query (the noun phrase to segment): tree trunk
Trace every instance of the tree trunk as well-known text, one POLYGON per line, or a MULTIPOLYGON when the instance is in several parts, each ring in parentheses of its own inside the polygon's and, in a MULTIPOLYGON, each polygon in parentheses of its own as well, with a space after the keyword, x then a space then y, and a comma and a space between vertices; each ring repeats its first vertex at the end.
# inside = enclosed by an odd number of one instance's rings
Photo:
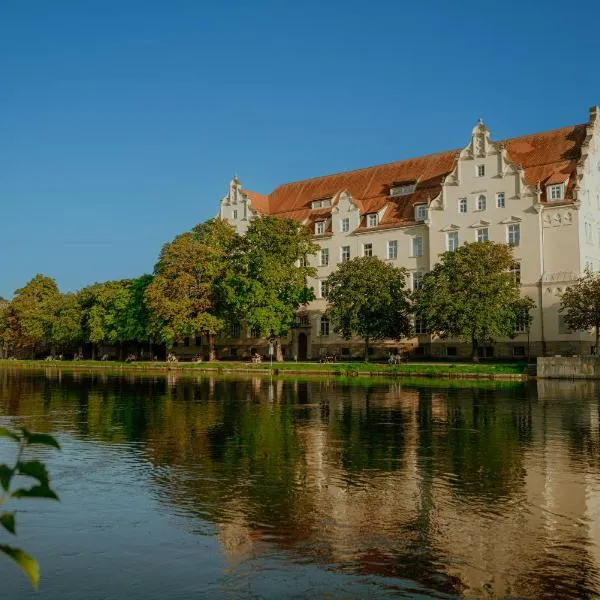
POLYGON ((275 341, 275 358, 276 362, 283 362, 283 355, 281 341, 278 337, 275 341))
POLYGON ((92 360, 96 360, 97 356, 97 349, 96 344, 92 343, 91 354, 91 356, 92 360))
POLYGON ((214 344, 215 336, 212 334, 207 334, 208 345, 209 349, 209 353, 208 360, 213 362, 216 358, 215 348, 214 344))
POLYGON ((367 362, 369 361, 369 338, 367 337, 365 337, 364 357, 364 361, 367 362))
POLYGON ((475 363, 479 362, 478 347, 479 347, 478 340, 474 337, 472 337, 472 362, 476 362, 475 363))
POLYGON ((124 344, 123 341, 119 341, 119 361, 123 361, 123 348, 124 344))

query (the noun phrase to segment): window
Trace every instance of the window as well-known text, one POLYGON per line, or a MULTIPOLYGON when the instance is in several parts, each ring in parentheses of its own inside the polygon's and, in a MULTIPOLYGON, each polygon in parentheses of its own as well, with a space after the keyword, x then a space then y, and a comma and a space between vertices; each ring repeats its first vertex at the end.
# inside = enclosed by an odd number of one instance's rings
POLYGON ((350 260, 350 246, 343 246, 341 249, 341 262, 345 262, 350 260))
POLYGON ((350 356, 350 348, 348 347, 343 347, 342 346, 341 351, 342 356, 350 356))
POLYGON ((233 212, 233 218, 235 221, 238 217, 238 213, 237 209, 234 209, 233 212))
POLYGON ((563 315, 559 313, 558 318, 558 333, 561 334, 570 334, 572 331, 569 326, 565 320, 563 315))
POLYGON ((230 338, 239 338, 241 333, 241 327, 239 323, 233 323, 229 325, 228 329, 228 333, 230 338))
POLYGON ((189 347, 190 345, 190 339, 189 337, 185 337, 184 340, 184 345, 185 347, 189 347))
POLYGON ((478 166, 477 164, 477 169, 476 174, 477 172, 477 177, 481 177, 485 176, 485 165, 481 164, 479 164, 478 166))
POLYGON ((366 257, 372 257, 373 255, 373 247, 371 243, 365 243, 367 244, 363 244, 363 256, 366 257))
POLYGON ((446 348, 446 352, 447 356, 452 357, 456 357, 457 355, 457 347, 453 346, 449 346, 446 348))
POLYGON ((529 311, 524 310, 518 315, 515 327, 515 333, 526 333, 528 330, 530 322, 530 318, 529 311))
POLYGON ((300 267, 304 267, 308 266, 308 263, 306 255, 299 257, 299 265, 300 267))
POLYGON ((461 214, 466 214, 467 212, 467 198, 460 198, 458 201, 458 212, 461 214))
POLYGON ((391 241, 388 241, 387 246, 387 258, 393 260, 397 259, 398 253, 398 242, 395 240, 391 241))
POLYGON ((477 229, 477 242, 485 242, 489 241, 489 239, 488 228, 480 228, 482 229, 477 229))
POLYGON ((504 192, 501 192, 496 194, 496 204, 497 208, 505 208, 505 196, 504 192))
POLYGON ((320 260, 319 262, 319 266, 328 266, 329 264, 329 250, 328 248, 324 248, 320 250, 319 258, 320 260))
POLYGON ((376 227, 378 223, 378 214, 376 213, 371 213, 367 215, 367 225, 369 228, 376 227))
POLYGON ((459 235, 457 231, 452 231, 454 232, 449 232, 445 235, 447 235, 447 250, 450 251, 454 251, 458 248, 459 244, 459 235))
POLYGON ((424 205, 417 205, 415 208, 415 220, 418 221, 424 221, 427 217, 427 205, 422 204, 424 205))
POLYGON ((310 325, 309 319, 309 315, 303 314, 298 316, 298 322, 297 320, 298 325, 302 327, 306 327, 310 325))
POLYGON ((327 297, 329 290, 329 284, 327 280, 320 280, 319 283, 319 297, 322 298, 327 298, 327 297))
POLYGON ((519 262, 515 262, 509 270, 509 271, 513 276, 514 280, 517 285, 520 285, 521 281, 521 266, 519 262))
POLYGON ((390 196, 401 196, 411 194, 415 191, 416 184, 412 183, 411 184, 407 184, 394 186, 390 187, 390 196))
POLYGON ((411 243, 411 257, 417 257, 422 256, 423 252, 423 239, 420 235, 412 238, 411 243))
POLYGON ((260 338, 261 336, 261 331, 259 327, 252 327, 250 331, 250 334, 252 338, 260 338))
POLYGON ((315 233, 318 235, 323 235, 325 232, 325 221, 317 221, 315 224, 315 233))
POLYGON ((414 290, 418 290, 422 285, 424 274, 423 272, 412 272, 412 289, 414 290))
POLYGON ((477 199, 476 204, 476 210, 481 211, 485 211, 486 209, 486 198, 484 195, 480 195, 477 199))
POLYGON ((201 336, 195 336, 195 345, 197 346, 201 346, 201 336))
POLYGON ((525 346, 513 346, 513 357, 525 357, 526 353, 525 350, 525 346))
POLYGON ((563 185, 561 184, 555 184, 557 185, 553 185, 549 186, 549 195, 550 199, 554 201, 557 200, 561 200, 563 197, 563 185))
POLYGON ((324 316, 320 318, 320 335, 323 336, 328 336, 329 334, 329 320, 328 318, 324 316))
POLYGON ((342 218, 340 222, 340 231, 344 233, 349 231, 349 218, 342 218))
POLYGON ((314 200, 311 204, 311 208, 313 209, 329 207, 331 206, 331 198, 321 198, 323 199, 314 200))
POLYGON ((426 320, 425 319, 418 316, 416 317, 415 318, 415 333, 418 334, 424 334, 428 333, 426 320))
POLYGON ((511 246, 519 246, 520 242, 520 224, 512 224, 508 226, 508 244, 511 246))

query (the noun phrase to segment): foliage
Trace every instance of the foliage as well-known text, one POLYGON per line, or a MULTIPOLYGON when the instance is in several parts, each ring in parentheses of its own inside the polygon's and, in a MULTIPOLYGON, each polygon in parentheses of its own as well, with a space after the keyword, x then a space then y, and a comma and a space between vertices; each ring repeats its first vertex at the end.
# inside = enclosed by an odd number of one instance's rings
POLYGON ((150 312, 150 327, 160 340, 166 342, 169 347, 180 337, 205 334, 211 338, 224 328, 228 309, 223 288, 229 266, 229 257, 237 236, 233 228, 221 219, 212 219, 177 237, 171 242, 164 245, 154 271, 154 278, 145 291, 145 300, 150 312))
POLYGON ((52 315, 50 342, 59 346, 63 346, 79 342, 83 340, 82 319, 83 311, 77 295, 72 293, 66 293, 57 297, 53 316, 52 315))
POLYGON ((598 348, 600 334, 600 273, 596 273, 586 270, 583 276, 579 277, 576 284, 566 289, 561 299, 559 311, 563 316, 565 321, 572 330, 586 330, 595 329, 595 346, 598 348))
POLYGON ((288 334, 291 328, 298 308, 314 299, 314 293, 306 285, 306 278, 316 275, 316 268, 302 265, 301 260, 315 253, 318 247, 313 243, 311 234, 307 228, 290 219, 271 217, 263 217, 252 221, 244 237, 239 239, 232 257, 232 270, 225 289, 228 294, 227 301, 237 319, 244 319, 248 327, 275 338, 278 361, 282 360, 279 338, 288 334))
POLYGON ((512 249, 507 245, 488 242, 479 242, 464 245, 453 252, 445 252, 431 272, 425 275, 422 285, 413 295, 418 316, 425 319, 430 332, 446 337, 455 337, 471 342, 473 359, 477 361, 477 351, 481 343, 492 342, 495 337, 514 336, 519 324, 534 306, 532 299, 520 297, 520 289, 509 270, 514 263, 512 249))
POLYGON ((41 343, 52 343, 52 327, 57 306, 60 302, 60 293, 54 279, 38 274, 22 288, 17 289, 8 309, 8 325, 11 330, 11 341, 14 346, 34 352, 41 343))
POLYGON ((375 257, 361 257, 343 263, 327 278, 328 288, 327 298, 328 304, 327 314, 335 331, 347 339, 355 335, 365 340, 365 361, 368 357, 369 340, 400 339, 410 333, 410 313, 411 307, 406 286, 407 271, 403 268, 398 268, 386 263, 375 257))
MULTIPOLYGON (((11 467, 5 464, 0 464, 0 508, 10 499, 39 498, 58 500, 58 495, 49 487, 49 476, 45 465, 37 460, 24 460, 24 453, 27 446, 38 445, 48 446, 60 449, 58 442, 50 435, 30 432, 23 427, 18 433, 0 426, 0 436, 16 443, 18 447, 15 465, 11 467), (14 479, 24 477, 35 480, 34 484, 29 487, 20 487, 12 490, 14 479)), ((4 544, 0 544, 0 552, 15 561, 31 581, 32 585, 37 589, 39 578, 39 567, 37 562, 30 556, 19 548, 4 544)), ((16 535, 16 512, 8 512, 1 510, 0 515, 0 525, 4 530, 12 535, 16 535)))

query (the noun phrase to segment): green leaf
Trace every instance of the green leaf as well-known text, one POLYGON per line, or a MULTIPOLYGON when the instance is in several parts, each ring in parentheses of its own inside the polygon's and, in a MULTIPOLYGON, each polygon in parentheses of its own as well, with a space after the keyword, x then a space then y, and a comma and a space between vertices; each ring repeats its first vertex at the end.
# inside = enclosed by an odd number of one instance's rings
POLYGON ((28 489, 22 488, 17 490, 11 494, 11 498, 45 498, 50 499, 59 500, 58 496, 46 485, 38 485, 32 487, 28 489))
POLYGON ((48 486, 49 476, 44 464, 36 460, 32 461, 22 462, 17 463, 17 470, 19 474, 35 478, 43 485, 48 486))
POLYGON ((0 516, 0 524, 8 531, 13 534, 16 534, 15 525, 15 513, 2 513, 0 516))
POLYGON ((0 463, 0 484, 5 491, 8 491, 13 474, 13 470, 6 465, 0 463))
POLYGON ((34 588, 37 589, 39 580, 39 565, 33 558, 20 549, 5 545, 0 545, 0 552, 5 554, 16 562, 29 579, 34 588))
POLYGON ((6 437, 14 440, 15 441, 19 442, 20 440, 19 436, 15 433, 6 428, 0 426, 0 437, 6 437))
POLYGON ((47 434, 35 433, 30 432, 26 429, 22 428, 23 437, 27 443, 31 445, 36 444, 50 446, 54 447, 60 450, 60 446, 56 439, 52 436, 47 434))

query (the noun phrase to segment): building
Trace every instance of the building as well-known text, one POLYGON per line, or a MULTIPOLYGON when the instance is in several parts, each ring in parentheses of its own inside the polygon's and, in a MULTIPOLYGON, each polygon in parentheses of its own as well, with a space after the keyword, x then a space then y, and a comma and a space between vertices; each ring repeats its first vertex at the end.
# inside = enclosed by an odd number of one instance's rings
MULTIPOLYGON (((314 258, 319 275, 308 284, 314 287, 317 299, 298 314, 298 325, 287 344, 287 357, 315 358, 327 350, 343 355, 361 355, 361 341, 345 341, 334 334, 325 315, 326 277, 342 262, 357 256, 375 256, 409 270, 411 288, 416 288, 442 252, 454 249, 464 242, 489 240, 513 245, 516 261, 514 272, 524 294, 536 302, 531 327, 512 338, 481 349, 485 357, 519 357, 561 353, 590 353, 593 337, 585 332, 571 332, 558 314, 561 293, 587 268, 600 270, 600 108, 591 107, 587 123, 495 142, 483 122, 477 122, 464 148, 372 167, 284 184, 266 196, 244 189, 237 177, 231 181, 227 195, 221 201, 219 215, 243 234, 251 219, 262 214, 296 219, 311 229, 321 249, 314 258)), ((416 353, 440 357, 469 356, 470 346, 453 339, 435 339, 423 331, 417 321, 414 344, 416 353)), ((256 346, 260 342, 242 330, 237 337, 223 340, 231 348, 256 346)), ((391 342, 374 349, 379 355, 399 345, 391 342)))

